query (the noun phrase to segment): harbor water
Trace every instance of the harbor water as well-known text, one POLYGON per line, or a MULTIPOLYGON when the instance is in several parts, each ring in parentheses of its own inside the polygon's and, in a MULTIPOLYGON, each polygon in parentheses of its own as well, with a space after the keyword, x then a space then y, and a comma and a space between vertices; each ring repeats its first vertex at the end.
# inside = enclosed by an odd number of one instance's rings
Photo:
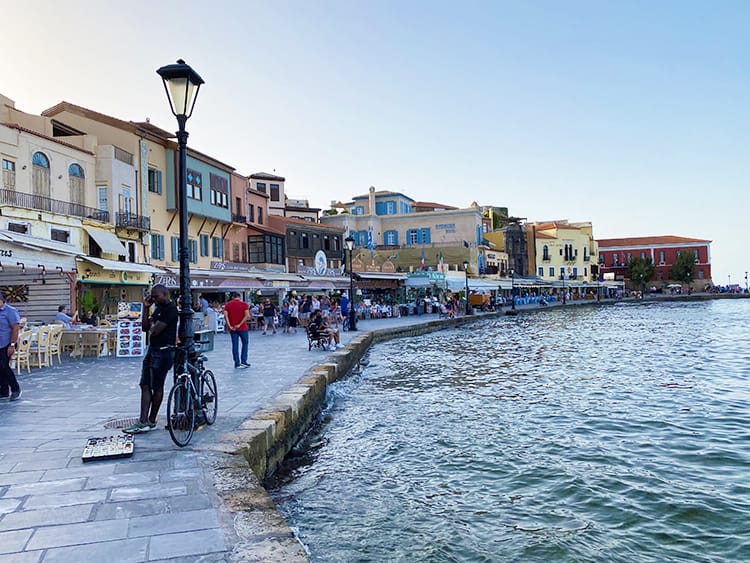
POLYGON ((682 303, 624 304, 602 307, 570 307, 515 317, 500 317, 418 337, 379 343, 370 350, 361 371, 332 386, 320 426, 307 437, 271 485, 271 494, 315 562, 437 561, 641 561, 750 561, 750 299, 682 303))

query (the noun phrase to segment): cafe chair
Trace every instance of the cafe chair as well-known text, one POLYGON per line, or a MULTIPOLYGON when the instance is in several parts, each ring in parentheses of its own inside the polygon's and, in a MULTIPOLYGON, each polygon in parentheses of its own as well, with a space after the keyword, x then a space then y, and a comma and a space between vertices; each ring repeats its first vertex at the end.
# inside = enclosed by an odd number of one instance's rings
POLYGON ((64 325, 56 325, 51 328, 49 336, 48 352, 51 366, 53 363, 53 356, 57 355, 58 363, 61 363, 62 339, 64 325))
POLYGON ((90 355, 96 357, 103 355, 107 345, 107 340, 108 336, 106 332, 101 331, 91 332, 84 331, 82 338, 82 355, 86 356, 90 355))
POLYGON ((27 331, 22 331, 19 335, 16 351, 13 357, 13 360, 16 364, 17 369, 19 370, 25 365, 28 373, 30 373, 30 349, 33 333, 29 330, 27 331))
POLYGON ((97 326, 103 328, 110 328, 113 326, 111 322, 105 319, 99 319, 97 326))
POLYGON ((36 342, 31 343, 29 352, 31 356, 36 358, 35 363, 39 368, 51 365, 50 364, 49 343, 50 332, 52 328, 51 326, 41 326, 36 334, 36 342))

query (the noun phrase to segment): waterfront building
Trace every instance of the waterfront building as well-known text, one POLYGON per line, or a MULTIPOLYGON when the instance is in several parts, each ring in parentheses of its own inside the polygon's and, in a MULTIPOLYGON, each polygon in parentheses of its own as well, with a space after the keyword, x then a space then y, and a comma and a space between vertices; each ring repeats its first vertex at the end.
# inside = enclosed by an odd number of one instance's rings
POLYGON ((596 268, 592 271, 592 264, 596 266, 597 244, 593 236, 593 225, 589 222, 569 222, 565 220, 544 222, 531 222, 526 224, 529 256, 529 263, 534 265, 534 273, 538 278, 551 281, 555 280, 577 282, 587 282, 596 281, 595 273, 596 268))
POLYGON ((695 280, 694 285, 696 289, 701 289, 707 284, 712 284, 711 265, 710 240, 669 235, 659 236, 632 237, 598 240, 598 261, 603 276, 607 279, 623 280, 627 279, 628 264, 635 257, 650 258, 655 267, 655 274, 653 280, 660 287, 669 280, 669 272, 677 258, 682 252, 692 253, 695 259, 695 280))
MULTIPOLYGON (((285 178, 277 175, 263 172, 254 173, 249 176, 250 184, 250 188, 254 190, 269 196, 268 203, 268 213, 273 215, 284 216, 286 203, 285 186, 285 178)), ((261 215, 260 219, 263 219, 261 215)))
POLYGON ((479 247, 482 243, 484 231, 484 219, 480 209, 475 202, 470 207, 462 209, 430 202, 418 202, 399 192, 370 188, 368 194, 356 196, 349 203, 333 202, 332 208, 338 210, 337 214, 325 214, 321 216, 321 223, 343 229, 345 237, 351 235, 355 242, 354 259, 355 271, 378 272, 393 265, 396 272, 406 272, 420 270, 446 271, 463 269, 462 263, 467 260, 475 272, 479 270, 479 247))
POLYGON ((304 220, 310 222, 318 222, 321 209, 310 207, 308 199, 294 198, 288 198, 287 196, 285 208, 285 216, 304 220))

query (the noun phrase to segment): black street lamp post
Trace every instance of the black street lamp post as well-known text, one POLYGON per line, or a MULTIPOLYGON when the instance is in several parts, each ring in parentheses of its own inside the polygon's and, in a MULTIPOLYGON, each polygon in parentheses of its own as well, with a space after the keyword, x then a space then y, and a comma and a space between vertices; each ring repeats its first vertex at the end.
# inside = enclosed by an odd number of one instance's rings
POLYGON ((192 114, 199 90, 204 81, 184 60, 180 59, 176 63, 159 68, 157 72, 163 81, 173 115, 177 118, 178 126, 177 136, 178 142, 178 201, 179 223, 179 255, 180 265, 179 280, 180 284, 179 313, 180 320, 178 337, 182 347, 189 352, 192 348, 194 333, 192 318, 193 314, 190 279, 187 196, 187 142, 188 134, 184 127, 192 114))
POLYGON ((465 273, 465 296, 466 300, 465 309, 465 313, 467 316, 472 314, 471 307, 469 301, 469 293, 468 272, 469 262, 464 260, 463 264, 465 273))
POLYGON ((352 267, 353 258, 354 238, 348 235, 344 240, 349 256, 350 291, 349 316, 349 331, 357 331, 356 320, 355 302, 353 270, 352 267))
POLYGON ((515 311, 516 307, 516 303, 514 285, 514 270, 510 268, 511 282, 511 290, 512 306, 512 310, 515 311))

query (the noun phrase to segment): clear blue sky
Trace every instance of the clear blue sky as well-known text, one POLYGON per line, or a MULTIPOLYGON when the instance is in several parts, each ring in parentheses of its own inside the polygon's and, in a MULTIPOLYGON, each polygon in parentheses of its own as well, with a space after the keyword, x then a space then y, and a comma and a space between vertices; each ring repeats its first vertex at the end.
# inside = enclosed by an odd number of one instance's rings
POLYGON ((321 207, 365 192, 369 186, 401 191, 414 198, 465 207, 472 202, 508 206, 512 214, 534 220, 564 219, 593 221, 596 238, 669 234, 711 239, 715 283, 739 282, 750 267, 746 238, 750 175, 750 1, 637 1, 397 2, 393 1, 197 2, 153 1, 109 2, 4 0, 4 27, 0 39, 0 92, 16 100, 19 109, 36 113, 64 99, 124 119, 150 119, 168 130, 176 127, 155 69, 182 57, 206 79, 189 126, 191 145, 236 167, 242 173, 274 170, 287 178, 287 192, 321 207))

